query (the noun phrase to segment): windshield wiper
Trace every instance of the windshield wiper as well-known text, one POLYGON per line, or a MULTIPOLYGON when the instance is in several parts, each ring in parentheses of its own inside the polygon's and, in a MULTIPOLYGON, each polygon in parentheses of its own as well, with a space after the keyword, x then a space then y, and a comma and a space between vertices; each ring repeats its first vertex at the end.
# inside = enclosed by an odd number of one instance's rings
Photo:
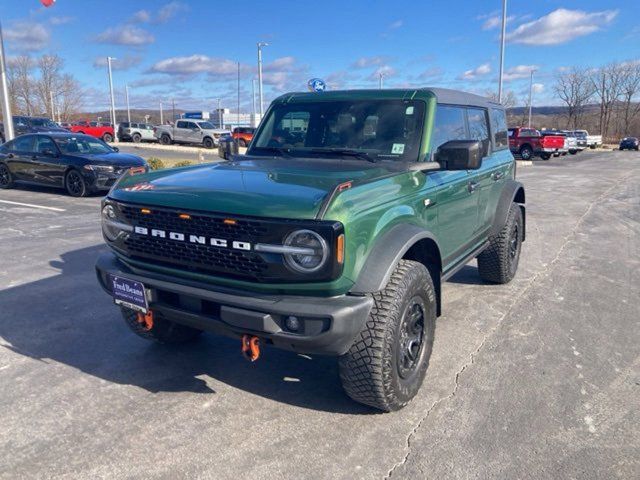
POLYGON ((378 161, 368 153, 364 151, 351 149, 337 148, 312 148, 310 151, 313 153, 330 153, 339 155, 350 156, 366 160, 372 163, 376 163, 378 161))

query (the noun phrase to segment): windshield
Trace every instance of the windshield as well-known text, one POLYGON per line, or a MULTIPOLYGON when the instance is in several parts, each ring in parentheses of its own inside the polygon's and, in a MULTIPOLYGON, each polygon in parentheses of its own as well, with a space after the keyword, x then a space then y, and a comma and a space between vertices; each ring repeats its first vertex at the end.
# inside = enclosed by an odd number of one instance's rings
POLYGON ((43 118, 32 118, 31 121, 32 126, 37 127, 43 127, 52 128, 57 127, 59 126, 49 119, 43 118))
POLYGON ((199 126, 203 129, 213 129, 215 128, 213 124, 209 122, 198 122, 199 126))
POLYGON ((89 154, 87 155, 98 154, 112 153, 115 151, 100 139, 99 139, 88 136, 80 136, 76 137, 55 137, 54 139, 63 154, 89 154))
POLYGON ((358 155, 374 161, 386 159, 408 161, 417 161, 422 133, 425 103, 418 101, 387 100, 354 100, 350 101, 320 101, 305 103, 275 104, 262 124, 257 139, 250 150, 252 154, 273 154, 274 150, 288 153, 329 155, 333 156, 358 155))

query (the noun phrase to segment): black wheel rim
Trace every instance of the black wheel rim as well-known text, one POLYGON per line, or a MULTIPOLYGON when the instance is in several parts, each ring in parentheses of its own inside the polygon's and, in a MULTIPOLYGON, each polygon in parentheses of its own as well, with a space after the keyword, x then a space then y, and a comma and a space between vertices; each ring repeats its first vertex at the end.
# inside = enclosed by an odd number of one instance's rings
POLYGON ((409 377, 416 371, 420 364, 424 344, 425 326, 425 306, 422 298, 415 296, 408 304, 403 315, 402 322, 400 328, 400 337, 399 346, 397 354, 397 363, 398 373, 401 378, 405 379, 409 377))
POLYGON ((79 196, 83 193, 84 187, 83 182, 81 178, 78 173, 74 172, 69 172, 67 179, 67 187, 69 191, 72 195, 79 196))
POLYGON ((4 165, 0 165, 0 185, 4 186, 9 185, 10 181, 10 174, 7 167, 4 165))

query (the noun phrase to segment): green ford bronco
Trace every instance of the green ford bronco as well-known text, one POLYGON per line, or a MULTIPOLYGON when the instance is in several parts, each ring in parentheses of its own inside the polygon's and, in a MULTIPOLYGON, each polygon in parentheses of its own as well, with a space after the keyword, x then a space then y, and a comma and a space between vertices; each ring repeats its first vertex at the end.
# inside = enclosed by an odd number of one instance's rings
POLYGON ((485 98, 452 90, 434 88, 285 94, 272 103, 245 155, 225 162, 123 176, 102 202, 103 235, 111 251, 100 256, 95 267, 102 287, 116 300, 128 325, 140 336, 166 343, 193 341, 203 330, 238 338, 242 352, 252 361, 258 358, 261 345, 270 345, 300 353, 337 355, 342 385, 352 399, 384 411, 402 409, 417 393, 425 376, 433 344, 436 318, 441 312, 441 284, 476 257, 480 277, 488 283, 507 283, 514 277, 525 235, 525 190, 515 179, 515 163, 509 148, 504 107, 485 98))

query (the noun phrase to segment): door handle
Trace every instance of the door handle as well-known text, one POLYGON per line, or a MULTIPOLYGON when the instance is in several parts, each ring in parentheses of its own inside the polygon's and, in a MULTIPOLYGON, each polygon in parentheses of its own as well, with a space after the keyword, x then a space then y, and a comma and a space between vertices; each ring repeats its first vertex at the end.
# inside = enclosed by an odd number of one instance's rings
POLYGON ((492 177, 495 182, 496 181, 504 177, 504 172, 496 172, 492 174, 492 177))
POLYGON ((12 159, 10 158, 14 158, 14 154, 10 153, 8 153, 7 156, 7 158, 12 159))
POLYGON ((479 187, 479 183, 477 182, 470 181, 467 186, 468 191, 471 193, 472 193, 479 187))

